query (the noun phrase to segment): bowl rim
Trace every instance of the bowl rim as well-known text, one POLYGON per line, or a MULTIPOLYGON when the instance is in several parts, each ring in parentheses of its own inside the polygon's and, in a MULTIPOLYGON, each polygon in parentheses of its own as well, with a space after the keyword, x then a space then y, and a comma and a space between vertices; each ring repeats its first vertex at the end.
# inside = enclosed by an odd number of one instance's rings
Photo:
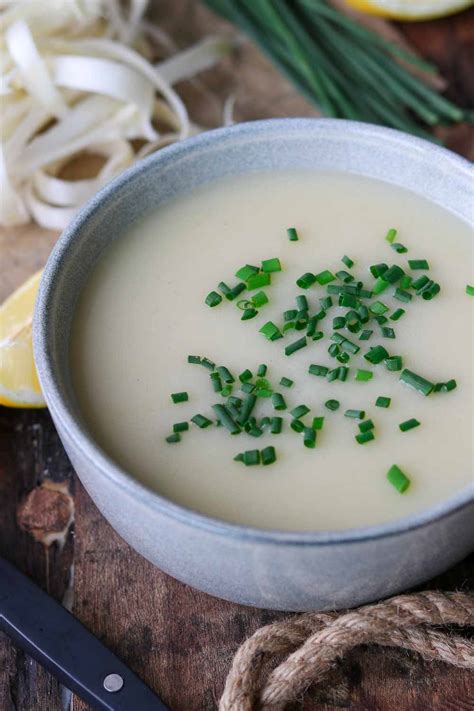
POLYGON ((59 295, 57 282, 75 235, 84 228, 89 220, 106 205, 115 192, 157 163, 165 164, 207 144, 234 136, 288 129, 294 131, 338 131, 379 141, 385 140, 411 151, 429 153, 435 161, 441 161, 447 169, 456 171, 461 179, 472 180, 473 172, 470 162, 445 148, 394 129, 349 120, 316 118, 283 118, 247 122, 207 131, 164 148, 130 167, 106 185, 84 206, 58 239, 45 266, 36 302, 33 324, 34 356, 41 386, 53 418, 61 423, 61 428, 100 475, 108 479, 126 494, 136 499, 140 504, 194 528, 203 529, 218 535, 266 544, 285 544, 297 546, 313 546, 356 543, 395 536, 423 527, 448 517, 474 504, 474 483, 447 499, 427 509, 384 523, 347 529, 290 531, 255 527, 228 522, 201 513, 172 501, 137 480, 109 456, 96 442, 74 413, 71 405, 59 385, 56 374, 57 367, 52 357, 49 336, 51 309, 49 303, 59 295))

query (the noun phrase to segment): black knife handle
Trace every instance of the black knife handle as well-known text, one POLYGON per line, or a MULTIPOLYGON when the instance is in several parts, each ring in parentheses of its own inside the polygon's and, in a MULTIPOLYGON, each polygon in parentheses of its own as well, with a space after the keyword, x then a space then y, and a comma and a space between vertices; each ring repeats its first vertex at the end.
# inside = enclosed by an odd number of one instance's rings
POLYGON ((94 709, 102 711, 169 711, 168 707, 124 664, 63 607, 7 562, 0 558, 0 628, 31 656, 52 673, 63 684, 83 699, 94 709))

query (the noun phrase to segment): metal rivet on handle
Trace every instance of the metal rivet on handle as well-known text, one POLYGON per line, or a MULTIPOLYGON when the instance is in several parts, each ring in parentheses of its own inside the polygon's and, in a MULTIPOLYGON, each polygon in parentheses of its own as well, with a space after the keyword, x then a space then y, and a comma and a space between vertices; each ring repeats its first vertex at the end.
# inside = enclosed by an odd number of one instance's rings
POLYGON ((104 678, 103 685, 105 689, 109 692, 113 693, 114 692, 118 692, 124 686, 124 680, 119 674, 113 673, 108 675, 104 678))

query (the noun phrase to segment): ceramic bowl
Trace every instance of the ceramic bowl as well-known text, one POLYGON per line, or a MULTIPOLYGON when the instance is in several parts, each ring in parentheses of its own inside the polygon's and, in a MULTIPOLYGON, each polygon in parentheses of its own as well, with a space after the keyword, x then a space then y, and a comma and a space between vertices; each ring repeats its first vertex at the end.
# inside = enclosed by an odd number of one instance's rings
POLYGON ((164 149, 132 167, 104 188, 82 211, 60 238, 46 266, 36 307, 34 326, 35 357, 43 391, 63 444, 83 484, 106 519, 131 546, 171 576, 213 595, 247 605, 286 610, 310 610, 349 607, 396 593, 427 580, 463 558, 474 546, 474 485, 437 506, 404 519, 377 526, 340 531, 288 532, 258 529, 225 523, 181 507, 143 486, 102 451, 82 420, 71 382, 69 362, 70 329, 78 296, 102 251, 138 219, 170 199, 223 176, 240 175, 260 170, 313 169, 346 171, 376 178, 407 188, 440 205, 466 221, 472 220, 473 174, 469 163, 444 149, 393 130, 348 121, 315 119, 282 119, 243 124, 206 133, 164 149))

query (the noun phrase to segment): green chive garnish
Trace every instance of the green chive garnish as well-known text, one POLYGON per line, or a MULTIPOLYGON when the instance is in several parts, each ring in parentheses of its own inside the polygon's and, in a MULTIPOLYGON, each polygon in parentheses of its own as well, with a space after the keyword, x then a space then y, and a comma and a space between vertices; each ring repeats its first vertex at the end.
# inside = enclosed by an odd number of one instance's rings
POLYGON ((295 431, 299 433, 303 431, 305 428, 304 424, 298 419, 293 419, 290 424, 290 427, 295 431))
POLYGON ((259 268, 255 266, 249 265, 248 264, 238 270, 235 274, 236 277, 242 281, 246 282, 251 275, 259 272, 259 268))
POLYGON ((428 261, 425 259, 416 259, 412 260, 408 260, 409 267, 413 270, 429 270, 430 268, 428 261))
POLYGON ((241 425, 245 425, 249 418, 257 400, 256 396, 252 394, 248 394, 247 397, 242 404, 241 411, 240 415, 237 422, 241 425))
POLYGON ((404 274, 404 270, 397 265, 394 265, 388 269, 384 272, 383 276, 384 280, 388 281, 391 284, 393 284, 400 280, 404 274))
POLYGON ((283 418, 278 416, 276 416, 271 418, 270 431, 273 434, 278 434, 281 432, 283 423, 283 418))
POLYGON ((342 293, 339 297, 339 305, 344 307, 355 308, 359 306, 359 300, 353 295, 346 293, 342 293))
POLYGON ((242 405, 242 399, 236 396, 232 396, 228 398, 228 402, 229 406, 234 406, 238 408, 242 405))
POLYGON ((243 462, 243 453, 238 453, 233 459, 238 462, 243 462))
POLYGON ((345 283, 349 283, 353 281, 354 281, 354 277, 351 274, 344 270, 341 270, 335 273, 337 278, 345 283))
POLYGON ((334 274, 328 270, 325 270, 315 275, 315 282, 316 280, 319 285, 325 285, 335 280, 336 278, 334 274))
POLYGON ((269 301, 268 297, 267 296, 264 291, 259 291, 258 293, 252 296, 252 298, 251 302, 254 307, 259 308, 268 303, 269 301))
POLYGON ((308 272, 304 274, 301 277, 296 280, 296 283, 300 288, 307 289, 313 285, 316 281, 316 278, 314 274, 308 272))
POLYGON ((306 336, 305 336, 290 344, 285 347, 285 355, 288 356, 292 355, 294 353, 307 345, 307 340, 306 336))
POLYGON ((211 291, 207 296, 205 300, 206 304, 211 307, 215 307, 216 306, 222 302, 222 296, 215 291, 211 291))
POLYGON ((181 437, 179 433, 180 432, 174 432, 174 433, 170 435, 165 438, 167 443, 176 443, 181 441, 181 437))
POLYGON ((376 400, 375 405, 378 407, 385 408, 389 408, 391 403, 391 398, 383 396, 379 396, 376 400))
POLYGON ((315 364, 311 364, 308 371, 311 375, 326 377, 327 374, 329 370, 327 367, 320 365, 315 364))
POLYGON ((188 363, 193 364, 201 364, 201 357, 199 356, 192 355, 188 355, 187 360, 188 363))
POLYGON ((215 363, 209 359, 205 357, 202 357, 200 363, 201 365, 210 370, 214 370, 215 366, 215 363))
POLYGON ((239 380, 243 383, 247 382, 252 379, 253 376, 251 371, 249 369, 245 369, 239 376, 239 380))
POLYGON ((373 333, 373 331, 371 330, 363 330, 360 335, 359 338, 359 340, 365 341, 363 340, 369 340, 373 333))
POLYGON ((389 318, 394 321, 397 321, 406 313, 404 309, 403 308, 399 308, 391 314, 389 318))
POLYGON ((354 261, 346 255, 344 255, 341 260, 348 268, 352 268, 354 264, 354 261))
POLYGON ((273 393, 271 397, 273 405, 276 410, 285 410, 287 407, 286 403, 283 397, 280 393, 273 393))
POLYGON ((310 412, 310 408, 303 404, 301 404, 290 411, 290 413, 295 419, 299 419, 304 416, 310 412))
POLYGON ((289 322, 295 319, 298 313, 299 312, 295 309, 290 309, 292 310, 288 310, 283 313, 283 318, 285 322, 289 322))
POLYGON ((434 384, 421 376, 418 375, 407 369, 402 371, 400 377, 400 381, 412 388, 422 393, 423 395, 428 396, 433 390, 434 384))
POLYGON ((369 309, 372 314, 377 315, 382 315, 386 313, 389 309, 389 307, 384 303, 380 301, 376 301, 369 305, 369 309))
MULTIPOLYGON (((333 301, 331 296, 327 296, 319 299, 320 306, 323 311, 326 311, 333 306, 333 301)), ((322 316, 323 317, 327 314, 323 313, 322 316)), ((318 315, 319 318, 321 314, 321 311, 318 315)))
POLYGON ((172 393, 171 396, 172 401, 176 404, 188 401, 189 397, 187 392, 183 391, 183 392, 172 393))
POLYGON ((200 414, 195 414, 191 419, 192 422, 197 425, 200 429, 206 428, 212 424, 212 421, 206 417, 200 414))
POLYGON ((403 365, 403 361, 401 356, 391 356, 386 358, 384 362, 387 370, 392 371, 398 371, 402 369, 403 365))
POLYGON ((305 295, 298 295, 296 298, 297 308, 298 306, 298 311, 307 311, 309 308, 309 306, 307 298, 305 295))
POLYGON ((393 297, 402 302, 409 303, 412 299, 412 294, 400 288, 396 288, 393 297))
POLYGON ((421 424, 419 421, 414 418, 405 421, 399 424, 399 429, 403 432, 405 432, 417 427, 421 424))
POLYGON ((370 441, 375 439, 375 437, 372 430, 368 430, 363 432, 359 432, 355 437, 356 441, 360 444, 364 444, 370 441))
POLYGON ((382 325, 386 323, 387 323, 388 319, 386 316, 382 315, 376 315, 378 316, 374 316, 374 318, 377 322, 378 324, 382 325))
POLYGON ((372 379, 374 375, 372 371, 370 371, 362 369, 357 369, 355 376, 355 380, 359 381, 366 382, 372 379))
POLYGON ((177 433, 187 431, 189 428, 189 424, 186 420, 182 422, 176 423, 173 426, 173 432, 177 433))
POLYGON ((396 337, 395 330, 390 327, 382 327, 381 331, 383 336, 383 337, 393 339, 397 338, 396 337))
POLYGON ((222 388, 222 382, 220 376, 217 372, 211 372, 210 374, 210 378, 212 383, 213 389, 216 392, 221 392, 222 388))
POLYGON ((465 291, 467 295, 474 296, 474 285, 468 285, 470 284, 466 285, 465 291))
POLYGON ((332 411, 336 411, 340 406, 339 400, 331 399, 325 402, 325 407, 330 410, 332 411))
POLYGON ((443 391, 448 392, 456 388, 457 384, 455 379, 452 379, 448 381, 443 383, 437 383, 434 388, 434 392, 436 392, 443 391))
POLYGON ((412 282, 412 287, 417 293, 430 283, 430 280, 428 276, 424 275, 422 275, 417 279, 412 282))
POLYGON ((393 243, 392 242, 391 247, 395 251, 400 254, 402 253, 406 253, 409 251, 408 250, 403 244, 399 243, 393 243))
POLYGON ((374 424, 372 420, 368 419, 358 424, 359 431, 363 433, 371 430, 374 429, 374 424))
POLYGON ((407 490, 410 485, 410 480, 402 471, 398 466, 394 464, 390 468, 387 473, 387 478, 390 483, 396 488, 399 493, 403 493, 407 490))
POLYGON ((279 258, 270 258, 272 259, 263 260, 261 264, 261 268, 262 272, 266 272, 269 273, 274 272, 278 272, 282 270, 282 267, 279 258))
POLYGON ((400 288, 404 290, 410 288, 412 284, 413 280, 413 278, 409 275, 405 275, 401 277, 399 284, 400 284, 400 288))
POLYGON ((257 465, 260 464, 260 451, 257 449, 253 450, 246 450, 243 454, 243 463, 247 466, 257 465))
POLYGON ((282 377, 280 380, 280 385, 290 388, 294 383, 294 381, 286 377, 282 377))
POLYGON ((269 321, 262 326, 258 331, 263 334, 268 340, 275 340, 283 336, 277 326, 271 321, 269 321))
POLYGON ((226 406, 219 404, 213 404, 212 408, 224 427, 228 430, 230 434, 235 435, 240 433, 241 429, 239 425, 235 422, 226 406))
POLYGON ((350 357, 349 353, 345 352, 340 352, 336 357, 336 359, 340 362, 344 364, 348 363, 350 361, 350 357))
POLYGON ((305 427, 303 434, 303 442, 305 447, 310 448, 316 448, 316 443, 317 435, 316 430, 311 427, 305 427))
POLYGON ((254 308, 246 308, 243 312, 241 319, 243 321, 252 319, 256 316, 258 315, 258 311, 254 308))
POLYGON ((266 375, 267 371, 267 365, 265 364, 260 364, 257 369, 257 375, 258 377, 262 377, 266 375))
POLYGON ((378 345, 370 349, 368 353, 364 354, 364 358, 370 362, 375 365, 380 363, 384 360, 389 357, 389 354, 383 346, 378 345))
POLYGON ((290 242, 291 241, 297 241, 299 240, 299 236, 296 229, 293 227, 287 229, 287 234, 290 242))
POLYGON ((328 349, 328 352, 331 357, 336 357, 340 352, 340 346, 335 343, 334 343, 330 345, 328 349))
POLYGON ((385 240, 390 244, 392 244, 397 235, 397 230, 394 228, 390 228, 392 229, 389 229, 385 237, 385 240))
POLYGON ((228 369, 224 366, 220 366, 215 369, 225 383, 234 383, 235 379, 228 369))
POLYGON ((358 419, 364 419, 365 417, 365 411, 361 410, 351 409, 349 409, 345 411, 344 416, 346 417, 358 419))
POLYGON ((224 282, 220 282, 218 285, 219 290, 225 295, 225 296, 231 292, 231 288, 224 282))
POLYGON ((339 369, 340 368, 334 368, 328 372, 326 377, 328 382, 332 382, 338 379, 339 369))
POLYGON ((372 275, 376 278, 377 278, 383 275, 388 269, 388 265, 384 263, 378 263, 380 264, 373 265, 369 268, 372 275))
POLYGON ((320 430, 323 428, 324 424, 324 416, 317 416, 319 417, 314 417, 312 423, 312 428, 315 430, 320 430))
POLYGON ((333 319, 332 326, 335 330, 344 328, 346 324, 346 318, 342 316, 338 316, 333 319))
POLYGON ((268 465, 276 461, 276 454, 275 450, 273 446, 268 446, 261 450, 261 459, 262 465, 268 465))
POLYGON ((249 291, 269 285, 271 282, 271 273, 261 272, 263 273, 257 273, 250 275, 246 282, 247 288, 249 291))

